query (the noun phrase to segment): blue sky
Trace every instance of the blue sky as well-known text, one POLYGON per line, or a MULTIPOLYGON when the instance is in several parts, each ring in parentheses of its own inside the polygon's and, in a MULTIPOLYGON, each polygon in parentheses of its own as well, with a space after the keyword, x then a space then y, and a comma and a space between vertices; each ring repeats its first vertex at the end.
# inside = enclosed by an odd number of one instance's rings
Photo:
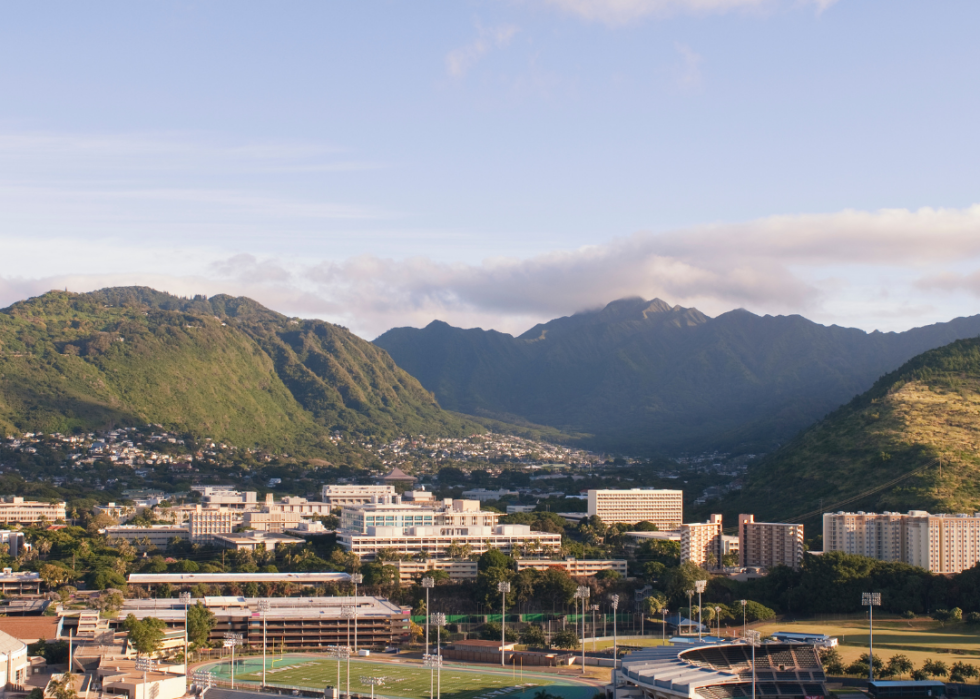
POLYGON ((0 30, 0 289, 2 305, 56 287, 81 291, 117 284, 144 284, 182 294, 245 293, 285 313, 338 321, 368 338, 396 325, 423 325, 433 319, 518 332, 534 323, 630 295, 653 296, 715 314, 739 306, 760 313, 800 313, 821 322, 888 331, 980 312, 980 92, 980 4, 973 2, 735 0, 462 0, 455 2, 294 2, 46 3, 5 7, 0 30))

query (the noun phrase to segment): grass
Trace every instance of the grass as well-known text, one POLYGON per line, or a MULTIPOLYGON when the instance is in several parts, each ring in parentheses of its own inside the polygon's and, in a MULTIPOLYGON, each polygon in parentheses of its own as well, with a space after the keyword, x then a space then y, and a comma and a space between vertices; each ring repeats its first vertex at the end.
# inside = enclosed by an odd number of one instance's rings
MULTIPOLYGON (((959 661, 976 664, 980 659, 980 630, 963 624, 947 624, 943 626, 938 622, 923 619, 905 620, 888 619, 874 622, 874 653, 886 662, 892 655, 905 654, 919 668, 926 659, 942 660, 949 664, 959 661)), ((868 650, 868 626, 865 620, 839 621, 776 622, 758 627, 764 634, 779 630, 822 633, 838 638, 839 644, 838 648, 845 664, 849 664, 868 650)))
MULTIPOLYGON (((596 688, 567 677, 524 670, 524 674, 491 666, 447 665, 443 667, 441 683, 443 697, 454 699, 532 699, 535 692, 544 686, 551 693, 567 699, 590 699, 596 692, 596 688)), ((370 661, 358 659, 350 662, 350 691, 370 695, 372 687, 361 682, 361 677, 385 677, 384 685, 375 689, 375 696, 405 699, 427 699, 430 691, 430 671, 415 663, 370 661)), ((337 684, 337 661, 318 657, 288 655, 282 659, 268 659, 266 682, 272 684, 320 689, 337 684)), ((250 658, 236 663, 236 682, 261 682, 261 658, 250 658)), ((230 664, 225 662, 207 668, 223 679, 229 678, 230 664)), ((346 690, 347 676, 346 663, 340 662, 342 692, 346 690)))

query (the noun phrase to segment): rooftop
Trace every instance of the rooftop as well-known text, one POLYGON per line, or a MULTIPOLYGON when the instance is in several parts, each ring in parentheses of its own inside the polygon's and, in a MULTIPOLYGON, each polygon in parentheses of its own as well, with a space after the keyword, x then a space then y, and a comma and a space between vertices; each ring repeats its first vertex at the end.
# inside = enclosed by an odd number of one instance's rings
POLYGON ((350 576, 346 573, 322 572, 286 572, 282 573, 188 573, 130 574, 128 583, 135 584, 158 584, 169 583, 198 584, 265 582, 291 582, 301 584, 308 584, 332 582, 345 582, 350 580, 350 576))

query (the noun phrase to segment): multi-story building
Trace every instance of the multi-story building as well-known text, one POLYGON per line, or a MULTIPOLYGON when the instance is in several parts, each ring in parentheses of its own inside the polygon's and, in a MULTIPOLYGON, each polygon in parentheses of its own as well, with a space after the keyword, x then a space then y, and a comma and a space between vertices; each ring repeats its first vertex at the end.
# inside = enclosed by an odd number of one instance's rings
POLYGON ((272 494, 267 494, 263 511, 270 513, 281 513, 306 517, 317 517, 328 516, 337 506, 327 502, 313 502, 301 497, 283 497, 278 503, 273 500, 272 494))
POLYGON ((739 529, 738 540, 739 562, 742 567, 753 567, 770 568, 781 564, 797 570, 801 566, 804 552, 804 530, 802 524, 773 523, 754 522, 754 515, 742 514, 739 517, 739 529))
POLYGON ((13 558, 19 556, 20 552, 24 550, 28 551, 32 550, 32 545, 26 539, 24 534, 18 531, 0 530, 0 545, 8 545, 7 554, 13 558))
POLYGON ((188 526, 189 538, 192 543, 209 544, 213 542, 214 535, 231 533, 242 521, 242 514, 223 509, 204 509, 199 505, 196 510, 190 513, 188 520, 188 526))
POLYGON ((142 550, 154 548, 165 551, 174 540, 185 540, 189 538, 189 532, 187 528, 167 525, 153 525, 146 527, 127 525, 107 527, 104 531, 108 539, 122 539, 142 550))
MULTIPOLYGON (((357 622, 357 648, 381 648, 408 640, 411 608, 396 606, 384 598, 362 596, 355 597, 308 597, 304 598, 282 597, 258 598, 232 597, 205 597, 202 602, 215 616, 215 623, 211 631, 211 640, 220 645, 226 633, 242 634, 244 646, 261 649, 264 633, 269 646, 288 651, 321 650, 328 645, 347 645, 349 623, 342 613, 344 606, 352 605, 357 622), (259 612, 259 602, 269 603, 268 612, 259 612)), ((162 620, 170 627, 182 627, 184 622, 184 607, 178 598, 126 600, 120 614, 121 619, 132 613, 138 620, 151 616, 162 620)))
POLYGON ((680 526, 681 536, 681 552, 680 559, 682 563, 689 562, 704 568, 713 569, 721 565, 724 551, 722 525, 722 514, 713 514, 707 522, 699 523, 686 523, 680 526))
POLYGON ((288 529, 297 527, 302 519, 301 515, 297 513, 277 512, 244 512, 242 522, 244 527, 259 531, 274 533, 281 533, 288 529))
POLYGON ((581 560, 574 558, 567 558, 562 560, 520 559, 516 561, 517 572, 527 569, 541 570, 554 569, 563 570, 573 577, 592 577, 604 571, 611 570, 624 576, 627 574, 627 560, 581 560))
POLYGON ((32 501, 25 501, 23 497, 14 497, 9 501, 0 502, 0 523, 38 524, 44 522, 64 521, 67 516, 65 502, 48 503, 32 501))
POLYGON ((451 558, 452 546, 466 546, 471 554, 480 554, 491 548, 498 548, 508 553, 518 546, 545 554, 557 552, 561 545, 561 535, 532 531, 528 525, 498 525, 499 513, 479 510, 479 502, 466 500, 445 501, 437 508, 402 503, 397 496, 384 503, 375 503, 343 509, 338 542, 347 549, 366 559, 373 559, 381 549, 391 549, 404 554, 424 552, 431 558, 451 558))
POLYGON ((683 521, 683 492, 679 490, 636 489, 620 490, 588 490, 588 516, 597 516, 606 524, 620 523, 635 524, 642 521, 652 522, 662 531, 670 531, 678 529, 683 521))
POLYGON ((491 490, 480 488, 463 491, 462 498, 481 501, 498 500, 504 497, 515 497, 519 495, 518 491, 506 490, 508 489, 491 490))
POLYGON ((344 507, 369 503, 385 496, 394 496, 396 493, 394 485, 323 485, 321 492, 321 500, 333 507, 344 507))
POLYGON ((135 506, 118 505, 114 502, 111 502, 106 505, 97 505, 92 508, 95 515, 105 514, 118 522, 122 525, 137 514, 137 510, 135 506))
POLYGON ((435 570, 444 571, 448 574, 451 580, 476 580, 478 572, 478 561, 466 559, 428 559, 423 561, 409 560, 394 561, 390 564, 398 568, 400 583, 405 584, 417 581, 428 573, 435 570))
POLYGON ((254 551, 259 550, 273 551, 278 545, 301 545, 305 543, 303 539, 276 533, 261 531, 247 531, 239 533, 217 534, 212 535, 212 543, 219 548, 254 551))
POLYGON ((0 591, 5 595, 22 595, 29 594, 36 595, 40 594, 40 588, 42 581, 38 572, 30 571, 21 571, 15 572, 10 568, 3 568, 0 574, 0 591))
POLYGON ((260 507, 257 499, 257 493, 253 491, 243 492, 235 490, 229 490, 205 489, 202 500, 206 507, 211 508, 220 508, 239 511, 256 510, 260 507))
POLYGON ((345 573, 327 572, 290 572, 286 573, 134 573, 129 575, 128 586, 153 592, 157 591, 160 585, 169 585, 175 590, 185 590, 197 585, 244 585, 248 583, 281 585, 288 584, 303 587, 312 587, 320 585, 348 583, 351 577, 345 573))
POLYGON ((980 563, 980 514, 935 514, 914 510, 904 514, 889 512, 880 514, 860 512, 854 513, 826 513, 823 517, 824 551, 836 551, 867 556, 880 560, 905 562, 941 574, 959 573, 980 563))

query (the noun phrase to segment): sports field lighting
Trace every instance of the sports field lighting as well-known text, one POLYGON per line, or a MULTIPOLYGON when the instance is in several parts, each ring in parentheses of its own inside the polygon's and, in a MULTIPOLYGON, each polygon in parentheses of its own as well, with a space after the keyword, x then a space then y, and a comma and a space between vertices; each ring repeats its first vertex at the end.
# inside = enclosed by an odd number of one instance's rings
POLYGON ((384 677, 363 677, 363 676, 359 678, 362 684, 366 684, 371 686, 371 699, 374 699, 374 690, 375 686, 383 686, 386 678, 384 677))
POLYGON ((689 620, 688 631, 688 635, 690 635, 690 624, 693 621, 689 618, 693 615, 692 598, 695 593, 694 589, 685 590, 689 600, 688 610, 689 620))
POLYGON ((697 580, 695 583, 695 588, 698 594, 699 600, 698 636, 699 642, 702 638, 702 594, 706 588, 707 580, 697 580))
POLYGON ((425 639, 425 650, 424 655, 428 655, 429 651, 429 634, 430 612, 430 590, 436 585, 433 577, 427 576, 422 578, 421 584, 426 593, 426 616, 425 639))
POLYGON ((340 687, 341 677, 340 664, 341 660, 348 660, 348 669, 349 667, 350 647, 346 646, 335 645, 327 647, 332 657, 337 658, 337 680, 336 691, 338 698, 340 694, 340 687))
POLYGON ((443 660, 441 654, 441 628, 446 625, 447 619, 445 613, 437 613, 433 615, 433 622, 437 629, 437 642, 436 647, 437 651, 436 678, 436 699, 441 699, 441 669, 443 660))
POLYGON ((743 610, 743 638, 746 633, 746 609, 748 601, 745 599, 739 600, 743 610))
POLYGON ((716 620, 716 628, 718 637, 720 638, 720 616, 721 606, 715 606, 714 608, 716 620))
POLYGON ((343 604, 341 608, 341 618, 346 619, 347 621, 347 666, 346 689, 346 693, 349 698, 350 695, 350 657, 351 653, 350 642, 350 620, 355 617, 355 611, 353 606, 349 604, 343 604))
POLYGON ((614 655, 613 684, 613 697, 616 699, 616 692, 618 684, 618 670, 619 664, 617 642, 617 612, 619 604, 619 595, 614 594, 610 596, 610 603, 613 611, 614 633, 614 655))
POLYGON ((147 672, 153 670, 157 662, 149 658, 141 657, 143 658, 137 658, 135 662, 136 669, 142 671, 143 675, 143 690, 144 696, 146 695, 147 679, 147 672))
POLYGON ((432 694, 432 685, 431 683, 437 669, 439 670, 439 675, 440 683, 439 690, 441 695, 441 673, 442 659, 441 655, 428 654, 423 656, 423 666, 430 669, 430 699, 435 699, 435 695, 432 694))
POLYGON ((267 614, 271 606, 268 599, 259 599, 257 607, 262 616, 263 626, 263 658, 262 681, 262 686, 265 687, 266 683, 266 661, 267 629, 267 614))
POLYGON ((874 680, 873 669, 873 607, 881 605, 881 594, 876 592, 866 592, 862 594, 862 606, 867 606, 869 610, 869 682, 874 680))
POLYGON ((505 667, 505 653, 504 646, 506 645, 505 636, 506 599, 506 594, 510 592, 511 589, 510 582, 503 581, 498 583, 497 589, 502 594, 502 608, 501 631, 502 635, 501 656, 501 666, 505 667))
POLYGON ((662 615, 662 640, 665 641, 666 617, 668 610, 665 606, 660 611, 662 615))
MULTIPOLYGON (((354 586, 354 608, 355 612, 357 608, 357 586, 363 582, 363 575, 359 573, 352 573, 350 578, 354 586)), ((357 617, 355 613, 354 618, 354 644, 353 649, 356 654, 358 645, 357 640, 358 633, 357 622, 357 617)))
POLYGON ((184 664, 185 683, 189 670, 188 647, 188 613, 191 596, 190 592, 181 592, 179 595, 179 600, 184 606, 184 664))
POLYGON ((756 699, 756 666, 755 657, 756 647, 761 644, 761 640, 762 636, 760 632, 755 630, 748 630, 745 635, 745 639, 752 647, 752 699, 756 699))
POLYGON ((193 680, 195 684, 201 687, 201 697, 203 699, 205 692, 213 686, 215 677, 212 672, 201 670, 196 670, 193 675, 193 680))
POLYGON ((231 688, 234 689, 234 681, 235 659, 234 655, 236 646, 242 644, 243 634, 235 633, 225 633, 223 636, 224 641, 222 646, 231 648, 231 688))
POLYGON ((575 593, 575 598, 581 600, 582 615, 582 635, 581 639, 582 649, 582 654, 581 658, 582 666, 582 674, 585 674, 585 613, 586 603, 590 596, 590 588, 587 586, 578 586, 575 593))

